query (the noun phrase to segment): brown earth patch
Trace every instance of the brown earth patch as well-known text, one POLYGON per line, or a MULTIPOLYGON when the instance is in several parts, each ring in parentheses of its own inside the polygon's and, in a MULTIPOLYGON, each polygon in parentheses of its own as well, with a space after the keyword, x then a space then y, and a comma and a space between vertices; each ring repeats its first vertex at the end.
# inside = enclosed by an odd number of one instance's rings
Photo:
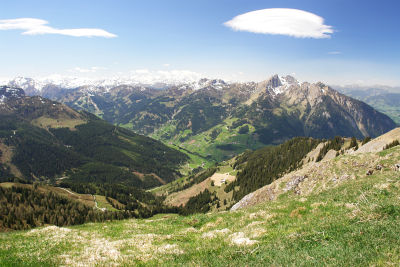
POLYGON ((137 171, 133 171, 132 173, 137 176, 138 176, 140 180, 144 181, 145 175, 150 175, 152 176, 157 180, 163 185, 165 185, 167 182, 157 175, 158 174, 153 173, 147 174, 141 173, 137 171))
POLYGON ((208 178, 202 182, 198 184, 196 184, 191 187, 181 191, 173 193, 166 198, 165 203, 169 205, 176 206, 185 205, 191 197, 195 196, 202 192, 207 188, 210 186, 210 178, 208 178))

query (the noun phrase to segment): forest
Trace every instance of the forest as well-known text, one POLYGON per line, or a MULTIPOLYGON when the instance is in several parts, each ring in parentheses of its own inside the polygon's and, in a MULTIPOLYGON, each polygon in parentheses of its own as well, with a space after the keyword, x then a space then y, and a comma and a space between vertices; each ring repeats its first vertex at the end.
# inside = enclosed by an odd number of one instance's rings
POLYGON ((228 192, 234 190, 233 194, 233 198, 238 201, 247 194, 254 191, 263 186, 271 183, 282 175, 298 168, 302 165, 302 159, 321 142, 321 140, 303 137, 297 137, 277 146, 268 146, 255 151, 248 151, 237 157, 233 167, 238 170, 237 179, 226 187, 224 191, 228 192), (240 187, 235 191, 235 187, 240 187))
POLYGON ((85 223, 86 222, 99 222, 107 220, 130 218, 138 216, 134 212, 128 211, 120 211, 116 212, 106 211, 99 211, 94 209, 79 202, 68 199, 51 192, 44 193, 35 188, 29 188, 21 186, 13 186, 9 188, 0 187, 0 231, 17 230, 27 229, 48 224, 60 226, 65 226, 85 223))
MULTIPOLYGON (((105 172, 101 175, 98 167, 97 177, 108 177, 112 171, 112 177, 120 176, 118 182, 122 181, 141 187, 153 187, 161 184, 156 180, 149 177, 150 181, 141 181, 131 173, 134 171, 146 174, 153 173, 159 176, 167 182, 174 180, 179 176, 178 166, 189 158, 185 154, 168 147, 156 140, 136 134, 129 130, 114 126, 92 115, 82 112, 89 122, 76 126, 76 129, 62 128, 51 128, 47 129, 35 126, 28 121, 15 115, 0 115, 0 137, 5 145, 13 147, 15 152, 11 162, 23 173, 25 179, 32 180, 45 180, 64 175, 71 170, 75 180, 86 174, 96 177, 93 172, 93 165, 108 164, 106 168, 100 168, 105 172)), ((2 167, 0 171, 0 176, 7 175, 7 169, 2 167)))

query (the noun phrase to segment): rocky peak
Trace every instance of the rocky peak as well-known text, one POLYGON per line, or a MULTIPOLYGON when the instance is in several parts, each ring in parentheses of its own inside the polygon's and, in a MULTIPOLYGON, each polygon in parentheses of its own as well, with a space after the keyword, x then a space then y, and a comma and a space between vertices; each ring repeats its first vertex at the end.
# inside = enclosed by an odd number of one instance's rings
POLYGON ((267 89, 272 89, 276 88, 283 85, 282 84, 282 83, 278 75, 276 74, 273 76, 268 80, 266 85, 267 89))
POLYGON ((265 90, 265 91, 273 96, 283 93, 289 88, 293 85, 297 85, 299 84, 297 80, 293 77, 289 75, 284 76, 280 76, 276 74, 269 79, 258 84, 258 88, 263 91, 265 90))
POLYGON ((7 86, 3 86, 1 87, 0 88, 0 101, 3 102, 7 99, 12 99, 21 98, 25 96, 25 93, 23 89, 19 88, 11 87, 7 86))
POLYGON ((227 84, 226 82, 221 79, 212 79, 202 78, 204 79, 200 79, 198 83, 195 85, 195 89, 200 89, 208 87, 211 87, 217 89, 223 89, 227 84))
POLYGON ((287 76, 282 77, 284 81, 288 83, 289 84, 298 84, 298 82, 294 77, 290 75, 285 75, 287 76))

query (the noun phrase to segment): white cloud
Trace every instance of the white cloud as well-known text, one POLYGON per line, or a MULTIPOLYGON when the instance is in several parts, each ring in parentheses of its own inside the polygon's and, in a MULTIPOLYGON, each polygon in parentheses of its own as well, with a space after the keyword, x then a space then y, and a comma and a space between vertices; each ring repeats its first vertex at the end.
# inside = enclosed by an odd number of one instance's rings
POLYGON ((100 70, 104 70, 108 69, 104 67, 100 67, 94 66, 95 67, 88 68, 84 68, 76 67, 68 71, 70 71, 70 72, 87 73, 94 73, 100 70))
POLYGON ((33 18, 19 18, 17 19, 0 20, 0 30, 23 30, 22 35, 34 35, 53 34, 57 34, 70 36, 77 37, 98 37, 113 38, 118 36, 102 29, 92 28, 61 29, 59 29, 48 26, 49 22, 45 20, 33 18))
POLYGON ((203 75, 199 73, 188 70, 159 70, 137 69, 139 70, 134 70, 130 72, 129 79, 134 80, 141 83, 147 84, 151 84, 159 82, 164 83, 170 83, 191 82, 196 81, 203 77, 203 75))
POLYGON ((281 35, 286 35, 299 38, 330 38, 330 36, 334 31, 331 26, 325 25, 323 18, 312 13, 297 9, 277 8, 272 8, 270 9, 266 9, 258 10, 239 15, 235 17, 231 20, 224 23, 224 25, 238 31, 246 31, 254 33, 281 35))
POLYGON ((148 74, 151 72, 147 69, 140 69, 132 71, 137 74, 148 74))
POLYGON ((331 51, 327 53, 330 55, 338 55, 343 53, 339 51, 338 51, 331 51))
POLYGON ((170 68, 170 64, 169 63, 165 63, 164 65, 163 63, 163 66, 168 68, 169 66, 170 68))

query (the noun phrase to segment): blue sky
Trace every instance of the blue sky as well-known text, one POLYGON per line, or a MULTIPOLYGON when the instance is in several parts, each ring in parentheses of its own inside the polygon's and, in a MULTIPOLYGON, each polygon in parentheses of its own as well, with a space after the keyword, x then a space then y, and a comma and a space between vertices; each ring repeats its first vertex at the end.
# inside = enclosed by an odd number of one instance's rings
POLYGON ((24 1, 15 0, 0 2, 0 77, 27 76, 44 76, 54 74, 99 77, 123 75, 136 71, 177 71, 197 73, 201 76, 218 77, 230 80, 264 80, 274 73, 293 74, 300 80, 321 81, 330 84, 382 84, 400 86, 400 20, 398 16, 400 1, 394 0, 373 1, 369 0, 295 0, 289 1, 215 0, 187 1, 181 0, 137 1, 133 0, 59 1, 24 1), (326 34, 331 38, 301 38, 284 34, 255 33, 250 31, 237 31, 223 24, 239 15, 254 11, 273 8, 286 8, 302 10, 323 18, 323 24, 331 27, 332 33, 326 34), (1 29, 2 20, 33 18, 47 21, 49 28, 39 34, 21 34, 26 30, 18 29, 1 29), (63 29, 77 29, 94 28, 101 30, 91 37, 66 35, 63 29))

